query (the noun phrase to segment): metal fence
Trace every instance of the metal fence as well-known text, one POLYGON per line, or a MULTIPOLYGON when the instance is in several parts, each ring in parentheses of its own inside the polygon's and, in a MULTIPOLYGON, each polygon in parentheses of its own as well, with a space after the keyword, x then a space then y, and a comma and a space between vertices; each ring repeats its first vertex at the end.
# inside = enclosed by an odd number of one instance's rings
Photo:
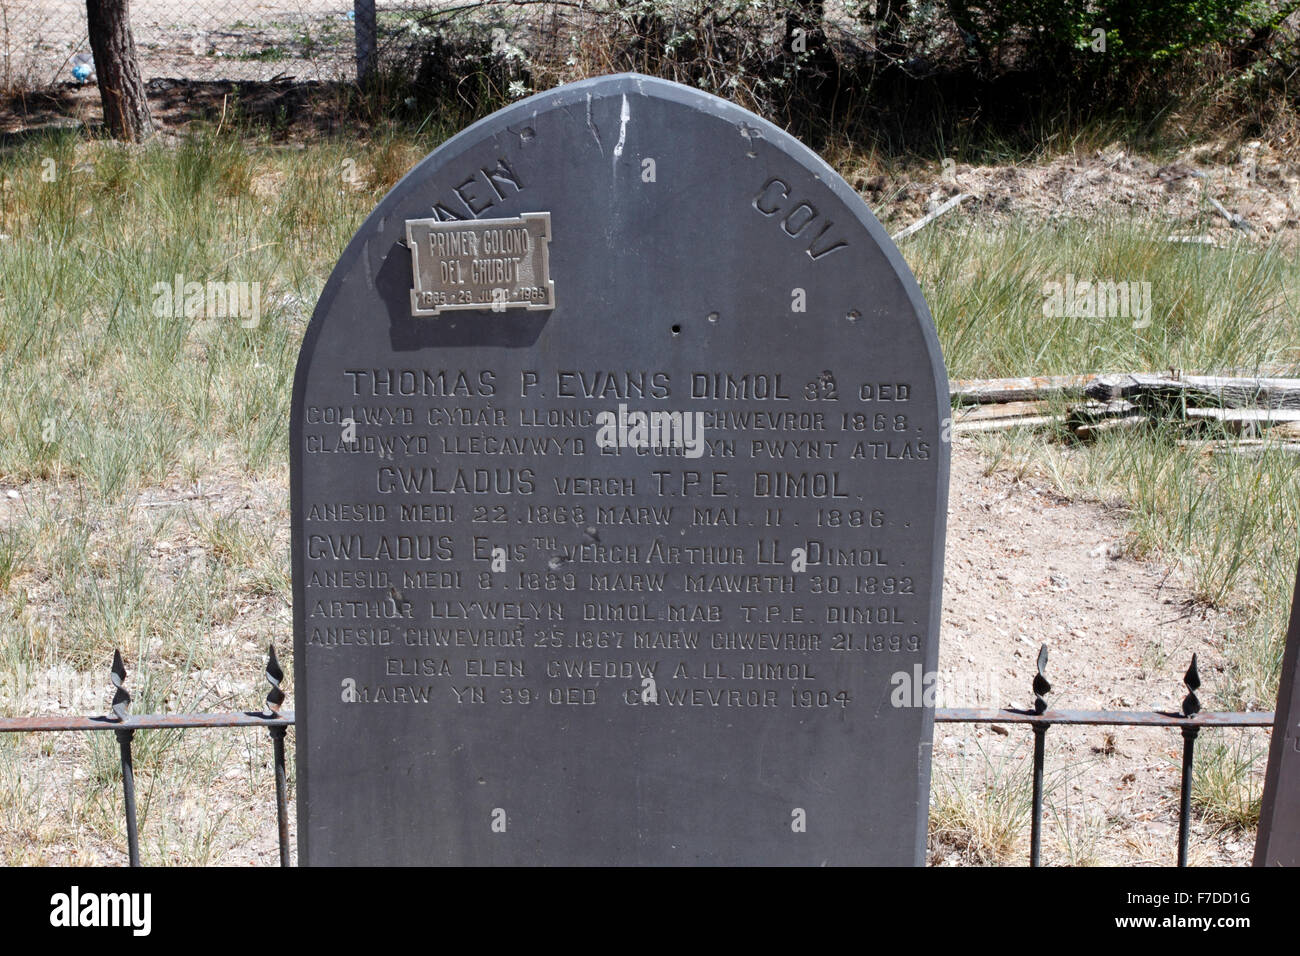
MULTIPOLYGON (((1054 726, 1100 726, 1155 728, 1180 731, 1183 740, 1179 808, 1177 866, 1186 867, 1188 854, 1195 742, 1202 728, 1273 728, 1274 712, 1203 712, 1196 691, 1201 687, 1195 654, 1183 680, 1188 690, 1178 711, 1084 710, 1049 710, 1045 697, 1052 688, 1044 673, 1048 655, 1047 645, 1041 645, 1032 686, 1032 708, 936 708, 935 722, 1026 725, 1034 734, 1030 867, 1040 866, 1047 731, 1054 726)), ((131 744, 137 731, 191 729, 264 727, 268 730, 274 752, 275 800, 281 866, 291 866, 284 742, 288 728, 295 725, 294 713, 280 710, 286 698, 281 686, 284 675, 272 645, 264 674, 270 687, 263 710, 238 713, 132 715, 127 710, 131 698, 125 687, 126 672, 119 652, 115 652, 109 675, 115 690, 110 715, 101 717, 0 717, 0 732, 29 733, 81 731, 113 731, 119 742, 129 865, 140 866, 131 744)))
POLYGON ((273 748, 275 783, 275 806, 278 830, 280 866, 291 866, 285 754, 286 730, 295 724, 294 713, 280 711, 286 697, 280 686, 285 675, 271 646, 264 676, 271 688, 266 697, 264 710, 238 713, 176 714, 153 714, 133 715, 128 712, 131 697, 125 686, 127 675, 120 653, 115 651, 110 673, 114 694, 109 715, 82 717, 0 717, 0 732, 27 733, 90 731, 113 731, 119 744, 129 866, 140 866, 132 745, 136 731, 263 727, 268 730, 273 748))
MULTIPOLYGON (((438 0, 288 0, 130 0, 130 15, 143 79, 234 80, 269 80, 284 77, 306 80, 355 79, 359 41, 364 53, 373 55, 374 44, 408 35, 415 25, 410 14, 439 6, 438 0), (359 18, 364 29, 359 40, 356 27, 359 18), (365 35, 376 24, 379 36, 365 35)), ((93 81, 93 63, 87 33, 85 0, 0 0, 0 89, 46 89, 65 83, 83 84, 93 81)))
POLYGON ((1117 726, 1179 729, 1183 739, 1181 770, 1177 865, 1184 868, 1187 862, 1191 815, 1191 803, 1195 742, 1202 728, 1274 727, 1274 712, 1203 712, 1196 692, 1201 686, 1195 653, 1184 677, 1187 692, 1179 711, 1085 710, 1049 710, 1045 698, 1052 688, 1044 673, 1049 649, 1045 644, 1040 647, 1032 690, 1034 701, 1031 710, 939 708, 936 712, 936 721, 942 723, 1026 724, 1034 733, 1030 867, 1040 865, 1046 734, 1053 725, 1117 726))

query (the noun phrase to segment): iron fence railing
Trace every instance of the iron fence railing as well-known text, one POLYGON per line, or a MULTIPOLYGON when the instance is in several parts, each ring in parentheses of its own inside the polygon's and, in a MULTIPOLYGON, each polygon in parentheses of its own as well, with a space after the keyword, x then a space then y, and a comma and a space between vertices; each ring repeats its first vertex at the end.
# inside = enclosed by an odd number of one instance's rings
MULTIPOLYGON (((1187 866, 1195 741, 1204 728, 1273 728, 1274 712, 1203 712, 1196 691, 1201 687, 1195 654, 1183 679, 1188 691, 1179 711, 1089 710, 1051 710, 1045 700, 1052 687, 1044 674, 1048 653, 1047 645, 1041 645, 1032 686, 1034 701, 1032 708, 935 708, 936 723, 1016 724, 1028 726, 1034 735, 1030 867, 1040 866, 1046 734, 1052 726, 1110 726, 1179 729, 1183 739, 1180 791, 1177 867, 1187 866)), ((129 865, 140 866, 131 747, 136 730, 266 727, 273 745, 280 866, 291 866, 284 748, 287 729, 295 724, 294 712, 280 710, 286 698, 281 686, 284 675, 272 645, 264 674, 270 687, 263 712, 131 715, 126 710, 131 698, 125 687, 126 672, 119 652, 115 652, 110 674, 115 691, 110 715, 83 717, 0 717, 0 732, 23 733, 80 731, 114 731, 120 747, 129 865)))
POLYGON ((1049 649, 1045 643, 1040 649, 1032 687, 1034 702, 1032 710, 938 708, 935 721, 945 723, 1027 724, 1034 734, 1030 867, 1040 866, 1046 733, 1054 725, 1121 726, 1178 728, 1183 736, 1177 866, 1186 867, 1189 842, 1194 753, 1195 741, 1201 729, 1208 727, 1274 727, 1274 712, 1202 712, 1200 701, 1196 694, 1200 681, 1195 653, 1183 679, 1188 690, 1179 712, 1049 710, 1045 698, 1052 688, 1044 673, 1049 649))
POLYGON ((291 866, 284 743, 287 729, 295 724, 294 713, 280 711, 286 697, 280 686, 285 675, 271 646, 264 676, 271 687, 265 699, 266 707, 263 712, 185 714, 129 714, 127 710, 131 697, 125 686, 126 672, 120 653, 116 650, 109 675, 115 690, 110 715, 83 717, 0 717, 0 732, 21 733, 87 731, 113 731, 119 744, 128 845, 129 866, 140 867, 132 745, 135 732, 141 730, 160 730, 263 727, 268 730, 273 747, 280 866, 291 866))

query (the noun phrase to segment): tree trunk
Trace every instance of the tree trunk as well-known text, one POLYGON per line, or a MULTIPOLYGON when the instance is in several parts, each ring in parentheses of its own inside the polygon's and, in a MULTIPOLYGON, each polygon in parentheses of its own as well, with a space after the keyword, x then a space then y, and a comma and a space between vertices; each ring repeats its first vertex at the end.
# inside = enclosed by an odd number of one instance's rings
POLYGON ((135 142, 145 139, 153 132, 153 123, 138 66, 136 49, 130 27, 129 14, 129 0, 86 0, 89 36, 93 54, 105 125, 114 138, 135 142))

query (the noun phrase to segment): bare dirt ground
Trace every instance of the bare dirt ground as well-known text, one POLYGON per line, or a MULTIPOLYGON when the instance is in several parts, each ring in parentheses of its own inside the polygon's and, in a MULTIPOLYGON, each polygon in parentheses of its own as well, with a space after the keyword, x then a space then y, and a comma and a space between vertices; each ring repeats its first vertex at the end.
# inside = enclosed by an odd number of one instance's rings
MULTIPOLYGON (((1102 504, 1072 501, 1035 482, 1023 482, 1006 473, 989 473, 974 442, 958 439, 954 447, 940 651, 941 679, 953 689, 942 702, 946 706, 1030 707, 1038 647, 1049 644, 1049 705, 1055 709, 1132 709, 1176 712, 1186 692, 1181 678, 1196 652, 1203 684, 1200 696, 1210 710, 1228 620, 1191 603, 1177 574, 1159 564, 1125 557, 1123 514, 1102 504)), ((1045 862, 1171 865, 1175 857, 1181 737, 1175 732, 1138 728, 1055 728, 1047 735, 1048 779, 1045 862)), ((1026 767, 1032 735, 1025 730, 940 724, 935 732, 935 762, 940 783, 946 771, 984 777, 986 762, 1009 773, 1011 764, 1026 767)), ((1253 849, 1253 835, 1197 823, 1193 831, 1191 861, 1205 865, 1245 865, 1253 849)), ((960 846, 932 840, 932 863, 967 862, 960 846)), ((1224 732, 1250 735, 1257 746, 1265 747, 1265 731, 1224 732)))
POLYGON ((1188 148, 1166 163, 1129 153, 1117 143, 1088 155, 1065 155, 1037 164, 972 166, 952 163, 936 177, 871 175, 868 169, 848 174, 849 181, 897 225, 914 221, 956 194, 969 194, 962 210, 982 220, 1018 219, 1032 222, 1130 217, 1170 223, 1173 241, 1220 243, 1237 230, 1263 242, 1278 240, 1293 246, 1300 234, 1300 164, 1294 151, 1258 139, 1241 144, 1211 143, 1188 148), (1213 199, 1244 221, 1235 224, 1214 208, 1213 199))

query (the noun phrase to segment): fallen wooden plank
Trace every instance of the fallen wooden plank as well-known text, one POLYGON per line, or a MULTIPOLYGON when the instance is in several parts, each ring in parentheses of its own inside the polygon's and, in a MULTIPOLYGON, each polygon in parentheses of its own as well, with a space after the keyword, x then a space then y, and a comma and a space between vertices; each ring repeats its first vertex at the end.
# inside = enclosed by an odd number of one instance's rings
POLYGON ((999 419, 1039 415, 1050 412, 1047 402, 1037 401, 1026 401, 1005 403, 970 405, 955 409, 953 414, 954 422, 967 422, 979 420, 999 419))
POLYGON ((1282 438, 1293 439, 1300 439, 1300 422, 1282 422, 1273 426, 1270 431, 1271 436, 1276 439, 1282 438))
POLYGON ((1013 430, 1019 428, 1038 428, 1064 422, 1064 416, 1049 416, 1026 416, 1010 418, 987 419, 962 423, 954 421, 952 433, 987 432, 1013 430))
POLYGON ((1088 397, 1101 401, 1123 399, 1134 401, 1179 398, 1193 404, 1238 408, 1256 407, 1277 408, 1300 408, 1300 378, 1246 378, 1194 375, 1171 376, 1167 374, 1132 373, 1120 375, 1100 375, 1084 389, 1088 397))
POLYGON ((1059 397, 1082 396, 1086 386, 1095 381, 1099 376, 1091 374, 967 380, 950 380, 949 388, 952 399, 964 405, 1036 401, 1059 397))
POLYGON ((1087 400, 1072 404, 1070 408, 1070 416, 1081 419, 1087 418, 1098 419, 1129 415, 1141 411, 1138 406, 1126 400, 1121 399, 1105 402, 1087 400))
POLYGON ((1085 440, 1092 439, 1106 432, 1139 427, 1149 423, 1150 419, 1147 415, 1138 413, 1117 417, 1104 418, 1093 422, 1086 422, 1072 423, 1070 427, 1076 437, 1085 440))
POLYGON ((1066 425, 1077 438, 1086 440, 1091 439, 1104 432, 1118 428, 1134 427, 1150 419, 1147 413, 1125 400, 1102 402, 1088 400, 1071 407, 1066 417, 1066 425))
POLYGON ((919 231, 931 222, 957 206, 973 195, 968 193, 961 193, 947 201, 933 211, 891 237, 892 240, 896 243, 919 231))
POLYGON ((1300 423, 1300 409, 1290 408, 1212 408, 1187 408, 1187 416, 1191 419, 1209 419, 1232 423, 1248 423, 1266 425, 1288 423, 1300 423))
POLYGON ((1300 442, 1281 442, 1264 439, 1242 439, 1211 441, 1202 441, 1182 439, 1176 443, 1182 447, 1197 447, 1209 454, 1261 455, 1270 452, 1279 452, 1292 454, 1300 453, 1300 442))
MULTIPOLYGON (((1214 375, 1225 378, 1244 378, 1248 379, 1269 378, 1290 378, 1295 376, 1296 366, 1261 366, 1257 367, 1234 369, 1223 369, 1217 370, 1214 375)), ((1205 373, 1187 373, 1198 376, 1205 373)))
POLYGON ((1088 397, 1102 401, 1110 401, 1148 394, 1186 392, 1191 400, 1212 399, 1214 404, 1248 407, 1262 402, 1269 407, 1300 407, 1300 379, 1266 375, 1234 374, 1218 375, 1151 373, 1096 373, 1084 374, 983 379, 950 379, 949 390, 953 403, 960 405, 990 404, 1088 397))
POLYGON ((1260 445, 1241 448, 1234 447, 1226 442, 1221 450, 1237 454, 1261 455, 1270 452, 1279 452, 1293 454, 1300 453, 1300 443, 1289 442, 1285 443, 1274 442, 1260 445))
POLYGON ((1250 231, 1256 231, 1255 227, 1247 221, 1239 214, 1231 212, 1221 203, 1212 197, 1206 197, 1211 205, 1235 228, 1250 231))

